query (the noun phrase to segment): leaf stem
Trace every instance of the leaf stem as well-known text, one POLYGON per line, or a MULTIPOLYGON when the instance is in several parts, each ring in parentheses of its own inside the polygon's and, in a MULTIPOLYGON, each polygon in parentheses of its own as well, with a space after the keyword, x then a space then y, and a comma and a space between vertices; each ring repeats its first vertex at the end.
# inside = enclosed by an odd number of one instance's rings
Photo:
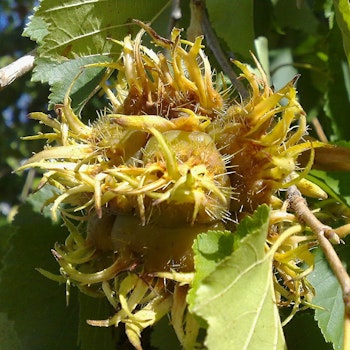
POLYGON ((32 50, 32 51, 18 59, 10 64, 0 69, 0 90, 11 84, 14 81, 32 69, 34 65, 35 54, 36 50, 32 50))
POLYGON ((350 278, 332 244, 333 242, 338 244, 342 242, 339 237, 333 229, 319 221, 308 207, 306 201, 302 196, 300 192, 295 185, 293 185, 287 189, 289 206, 295 213, 299 221, 299 222, 307 224, 317 236, 319 244, 327 260, 329 265, 336 277, 340 285, 342 290, 345 309, 344 320, 344 343, 343 350, 350 350, 350 278))

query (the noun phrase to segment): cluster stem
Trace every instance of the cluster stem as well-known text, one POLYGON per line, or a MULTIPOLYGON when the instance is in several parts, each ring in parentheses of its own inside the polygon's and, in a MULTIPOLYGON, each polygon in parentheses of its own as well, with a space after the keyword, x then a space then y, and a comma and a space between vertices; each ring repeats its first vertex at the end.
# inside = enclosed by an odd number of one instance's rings
POLYGON ((344 318, 344 341, 343 350, 350 350, 350 278, 347 272, 335 250, 331 242, 338 244, 342 242, 339 237, 333 229, 319 221, 308 207, 306 200, 302 196, 300 192, 295 185, 289 187, 287 191, 289 206, 295 213, 300 223, 305 223, 316 234, 320 246, 327 260, 329 265, 337 279, 340 285, 342 290, 345 309, 344 318))

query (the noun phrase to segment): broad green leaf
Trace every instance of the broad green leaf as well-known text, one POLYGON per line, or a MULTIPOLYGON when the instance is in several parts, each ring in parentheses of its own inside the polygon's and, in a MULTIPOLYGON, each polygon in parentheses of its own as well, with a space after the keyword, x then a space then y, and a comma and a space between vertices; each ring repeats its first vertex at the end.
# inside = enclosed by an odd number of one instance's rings
POLYGON ((62 61, 62 60, 95 55, 107 55, 118 51, 113 43, 109 38, 121 39, 128 34, 136 32, 140 29, 136 26, 129 26, 132 17, 147 22, 154 20, 164 9, 165 5, 170 4, 169 0, 156 0, 151 2, 146 0, 131 1, 125 0, 94 0, 90 1, 70 0, 57 1, 53 0, 42 0, 23 34, 28 36, 39 43, 38 50, 39 57, 62 61))
POLYGON ((284 326, 283 329, 286 340, 288 350, 308 350, 312 349, 323 350, 333 350, 331 343, 326 343, 317 323, 314 318, 314 310, 309 309, 309 310, 298 312, 294 315, 293 319, 284 326))
POLYGON ((333 0, 324 0, 316 2, 313 5, 315 11, 322 11, 326 19, 327 18, 329 21, 329 27, 330 29, 333 25, 334 19, 334 11, 333 0))
POLYGON ((6 314, 0 312, 0 349, 3 350, 11 349, 12 350, 22 350, 23 348, 21 344, 18 336, 15 329, 14 325, 14 321, 9 320, 6 314))
MULTIPOLYGON (((123 0, 116 1, 112 0, 98 0, 88 1, 66 0, 59 2, 55 0, 42 0, 36 10, 23 34, 28 36, 38 44, 36 63, 32 80, 47 83, 51 86, 51 92, 49 104, 51 110, 56 103, 62 103, 65 95, 73 80, 82 72, 82 68, 87 64, 110 61, 112 56, 118 57, 121 47, 108 38, 121 40, 128 34, 134 35, 140 28, 130 23, 132 18, 136 18, 146 22, 152 21, 165 11, 169 4, 169 0, 158 0, 150 2, 145 0, 134 2, 123 0)), ((74 84, 71 91, 72 105, 77 113, 81 111, 84 105, 91 96, 101 77, 103 68, 86 68, 74 84)))
POLYGON ((15 331, 22 345, 22 350, 49 350, 75 349, 77 334, 78 312, 73 292, 70 307, 65 306, 65 288, 39 274, 35 269, 39 267, 58 273, 59 268, 50 251, 56 241, 63 241, 67 235, 66 230, 58 225, 52 225, 51 220, 33 211, 32 206, 28 203, 20 207, 19 211, 12 225, 15 231, 9 243, 7 253, 3 259, 2 268, 0 272, 0 312, 6 314, 8 319, 14 322, 14 328, 8 332, 15 331))
POLYGON ((232 254, 234 247, 234 235, 229 231, 209 231, 206 233, 199 234, 196 239, 193 246, 194 256, 194 260, 196 272, 192 283, 192 287, 188 293, 187 300, 191 308, 194 301, 197 290, 200 286, 202 280, 215 270, 215 269, 220 262, 232 254))
POLYGON ((340 29, 342 34, 343 44, 346 56, 348 60, 349 65, 350 67, 350 4, 348 0, 334 0, 336 19, 338 25, 340 29))
POLYGON ((106 299, 97 298, 97 299, 86 295, 82 293, 79 293, 79 306, 80 310, 79 315, 79 324, 78 343, 80 346, 81 350, 95 350, 98 343, 99 348, 105 350, 114 350, 116 341, 116 333, 112 327, 107 328, 103 327, 95 327, 87 324, 86 320, 97 319, 106 319, 112 315, 113 310, 106 299))
POLYGON ((47 218, 51 219, 52 215, 50 210, 51 206, 52 205, 46 205, 47 200, 49 200, 56 192, 57 194, 57 189, 53 186, 49 185, 45 185, 43 188, 38 191, 33 195, 29 196, 27 200, 31 207, 31 210, 36 213, 40 214, 47 218))
POLYGON ((41 58, 37 59, 37 65, 34 69, 33 78, 32 76, 33 81, 49 82, 51 93, 49 97, 49 105, 51 110, 55 105, 63 102, 65 96, 71 85, 70 97, 72 100, 72 106, 78 114, 81 111, 85 104, 92 96, 96 87, 100 81, 104 72, 104 68, 98 67, 84 67, 87 65, 97 63, 105 63, 110 61, 110 58, 106 56, 92 56, 73 59, 60 63, 51 60, 46 58, 41 58))
POLYGON ((196 293, 196 298, 192 308, 193 312, 207 322, 208 326, 205 344, 210 350, 239 349, 284 349, 285 345, 279 316, 274 297, 272 274, 272 254, 265 254, 265 242, 268 230, 269 220, 269 208, 263 204, 252 217, 244 219, 242 223, 248 234, 242 240, 239 247, 227 258, 217 265, 214 271, 204 278, 196 293))
POLYGON ((199 286, 201 285, 201 281, 211 273, 214 271, 218 264, 228 257, 240 246, 242 238, 246 236, 250 231, 251 222, 248 220, 243 220, 234 234, 230 231, 209 231, 205 233, 199 234, 194 242, 193 247, 195 268, 196 272, 192 284, 192 286, 188 294, 187 301, 191 308, 192 304, 195 300, 195 295, 199 286))
POLYGON ((223 0, 219 1, 211 0, 206 0, 206 6, 208 11, 210 22, 218 37, 225 42, 230 51, 237 55, 250 59, 249 51, 254 49, 254 41, 255 37, 254 33, 253 10, 253 0, 223 0))
MULTIPOLYGON (((312 303, 322 308, 315 309, 315 317, 326 341, 333 343, 334 350, 341 350, 343 347, 343 330, 344 306, 342 292, 339 284, 334 274, 329 267, 327 262, 321 250, 318 248, 315 253, 315 268, 308 278, 315 289, 316 294, 312 301, 312 303)), ((350 254, 349 245, 345 247, 348 263, 350 254)))
POLYGON ((326 172, 319 170, 313 170, 308 178, 323 188, 328 194, 339 202, 342 203, 349 208, 350 206, 350 184, 348 180, 349 176, 348 172, 342 172, 338 171, 330 172, 326 172))
POLYGON ((329 34, 328 73, 331 79, 328 79, 327 90, 325 94, 324 112, 331 121, 331 130, 330 141, 335 142, 342 140, 349 140, 348 125, 349 127, 349 115, 348 111, 350 110, 350 92, 347 83, 349 79, 350 73, 349 69, 341 42, 341 35, 337 26, 334 26, 329 34))
POLYGON ((36 41, 39 45, 39 43, 43 42, 44 38, 50 33, 48 24, 45 20, 45 18, 33 15, 34 16, 30 16, 30 21, 27 27, 23 30, 23 35, 31 38, 31 40, 36 41))
POLYGON ((168 317, 164 317, 160 320, 152 327, 151 340, 152 349, 154 348, 160 350, 164 349, 169 350, 181 350, 182 348, 168 317))
POLYGON ((4 257, 11 246, 10 244, 10 240, 13 235, 16 231, 7 220, 4 219, 0 221, 0 271, 3 266, 3 261, 2 257, 4 257))
POLYGON ((279 0, 276 5, 274 13, 275 15, 275 20, 280 28, 290 28, 303 31, 309 34, 313 34, 316 32, 318 24, 315 15, 311 9, 306 1, 302 2, 301 6, 298 7, 295 1, 285 0, 279 0))

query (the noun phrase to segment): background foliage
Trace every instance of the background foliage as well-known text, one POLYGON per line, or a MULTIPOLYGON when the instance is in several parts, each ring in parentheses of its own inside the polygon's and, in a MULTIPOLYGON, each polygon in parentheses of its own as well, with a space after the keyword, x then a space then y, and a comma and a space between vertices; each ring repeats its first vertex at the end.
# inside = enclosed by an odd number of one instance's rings
MULTIPOLYGON (((84 3, 74 0, 43 0, 28 27, 27 22, 37 2, 19 1, 1 1, 0 8, 0 66, 2 67, 36 47, 40 56, 33 74, 28 74, 0 92, 0 212, 0 349, 93 349, 97 347, 110 350, 118 342, 120 348, 127 346, 120 330, 91 328, 86 325, 85 319, 108 317, 110 311, 104 302, 77 295, 72 288, 69 307, 65 307, 65 289, 39 275, 34 268, 41 267, 56 272, 57 267, 49 252, 55 241, 64 241, 65 231, 59 225, 53 225, 48 217, 41 217, 40 193, 33 196, 23 204, 29 191, 35 187, 35 173, 11 174, 13 170, 26 158, 41 147, 41 143, 20 141, 19 137, 36 133, 39 125, 26 119, 27 113, 33 111, 51 111, 55 103, 61 102, 66 90, 82 65, 103 60, 107 61, 118 55, 118 49, 107 37, 120 39, 129 33, 135 34, 139 28, 129 24, 131 18, 152 22, 152 27, 166 37, 172 24, 170 17, 172 2, 165 0, 148 1, 144 0, 92 1, 84 3), (20 209, 13 222, 8 221, 19 204, 20 209)), ((211 24, 227 57, 234 57, 252 64, 249 49, 255 52, 271 76, 271 82, 277 89, 297 74, 301 74, 298 84, 299 97, 312 127, 309 134, 319 137, 319 123, 329 141, 349 147, 350 79, 349 69, 350 51, 350 6, 348 0, 311 0, 307 1, 279 0, 207 0, 206 5, 211 24)), ((331 312, 333 319, 326 319, 321 309, 300 313, 284 328, 288 349, 330 348, 341 349, 341 301, 321 305, 325 298, 313 301, 331 312)), ((336 200, 349 206, 350 188, 347 174, 343 172, 330 172, 316 171, 312 173, 336 200)), ((339 287, 321 254, 315 251, 317 259, 316 271, 310 277, 319 294, 333 295, 333 300, 340 300, 339 287), (325 275, 332 279, 332 283, 321 283, 325 275)), ((164 319, 153 331, 145 334, 145 348, 176 349, 180 347, 164 319)), ((92 70, 85 70, 74 87, 72 96, 75 109, 80 111, 100 74, 99 68, 92 70)), ((182 16, 175 25, 187 29, 190 23, 189 0, 180 1, 182 16)), ((104 104, 95 98, 82 114, 86 118, 95 118, 94 110, 104 104)), ((349 265, 350 253, 347 245, 340 253, 343 261, 349 265)), ((208 47, 207 52, 217 70, 222 70, 208 47)), ((209 312, 204 303, 202 309, 204 313, 209 312)), ((233 289, 228 297, 236 298, 233 289)), ((345 157, 340 162, 349 162, 345 157)))

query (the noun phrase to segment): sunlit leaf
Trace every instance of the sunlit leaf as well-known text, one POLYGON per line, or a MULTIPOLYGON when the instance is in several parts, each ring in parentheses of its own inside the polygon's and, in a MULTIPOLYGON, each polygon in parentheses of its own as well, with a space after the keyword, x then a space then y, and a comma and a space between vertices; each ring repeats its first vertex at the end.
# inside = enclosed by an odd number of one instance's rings
POLYGON ((246 236, 250 231, 251 222, 248 220, 243 220, 240 224, 234 234, 230 231, 210 231, 200 234, 197 236, 193 246, 195 267, 196 271, 190 290, 188 294, 187 301, 191 308, 194 301, 197 290, 204 278, 210 275, 223 260, 231 255, 234 250, 238 249, 241 243, 242 238, 246 236))
POLYGON ((167 0, 158 0, 150 2, 146 0, 141 0, 134 2, 123 0, 116 1, 112 0, 106 0, 102 1, 98 0, 89 1, 67 0, 58 2, 55 0, 43 0, 40 3, 24 33, 27 36, 38 42, 39 46, 38 48, 39 56, 59 60, 65 60, 65 58, 72 58, 104 54, 116 53, 118 50, 108 38, 114 38, 121 39, 131 32, 135 33, 140 29, 136 26, 130 26, 130 20, 133 18, 148 22, 155 19, 169 1, 167 0))
POLYGON ((243 224, 248 234, 241 242, 240 246, 227 258, 217 265, 214 271, 204 278, 197 291, 195 302, 192 308, 195 314, 203 318, 208 323, 207 336, 205 344, 209 349, 284 349, 284 340, 278 312, 274 297, 272 278, 272 257, 264 253, 265 241, 268 229, 269 207, 261 206, 252 217, 244 219, 243 224))
POLYGON ((51 219, 52 215, 51 211, 50 210, 51 206, 50 205, 44 206, 44 205, 48 199, 49 200, 56 192, 57 194, 57 189, 51 185, 47 185, 44 187, 39 191, 38 191, 33 195, 29 196, 27 200, 31 207, 31 210, 36 213, 43 215, 46 218, 51 219))
MULTIPOLYGON (((317 295, 314 297, 312 302, 321 308, 315 309, 315 318, 318 322, 321 331, 328 342, 332 342, 335 350, 341 350, 343 347, 343 330, 344 306, 342 292, 336 277, 329 267, 327 261, 319 248, 315 253, 315 268, 308 278, 314 287, 317 295)), ((349 249, 347 246, 347 253, 349 256, 349 249)))
POLYGON ((62 103, 65 96, 71 86, 70 97, 72 100, 72 107, 79 113, 93 93, 101 79, 104 69, 100 67, 85 67, 86 65, 103 62, 108 62, 110 58, 103 56, 92 56, 72 59, 62 63, 58 63, 49 59, 39 58, 37 61, 38 66, 34 70, 33 81, 49 82, 51 93, 49 97, 49 104, 52 110, 55 104, 62 103))
MULTIPOLYGON (((121 47, 113 42, 110 38, 121 40, 128 34, 135 34, 140 28, 130 22, 134 18, 147 22, 152 21, 160 15, 169 4, 169 0, 158 0, 150 2, 143 0, 132 2, 121 0, 88 1, 66 0, 59 3, 54 0, 42 0, 36 10, 23 34, 28 36, 38 44, 36 63, 32 80, 50 84, 52 92, 50 96, 50 109, 57 103, 62 103, 64 97, 73 80, 81 73, 84 65, 93 63, 110 61, 112 56, 118 57, 121 47)), ((90 68, 84 70, 72 87, 71 94, 74 109, 79 113, 101 78, 102 68, 90 68)))
POLYGON ((193 246, 196 272, 192 283, 192 287, 188 295, 187 300, 191 308, 196 296, 197 289, 199 288, 203 279, 212 273, 221 261, 232 254, 234 247, 234 235, 229 231, 209 231, 209 232, 198 235, 193 246))

